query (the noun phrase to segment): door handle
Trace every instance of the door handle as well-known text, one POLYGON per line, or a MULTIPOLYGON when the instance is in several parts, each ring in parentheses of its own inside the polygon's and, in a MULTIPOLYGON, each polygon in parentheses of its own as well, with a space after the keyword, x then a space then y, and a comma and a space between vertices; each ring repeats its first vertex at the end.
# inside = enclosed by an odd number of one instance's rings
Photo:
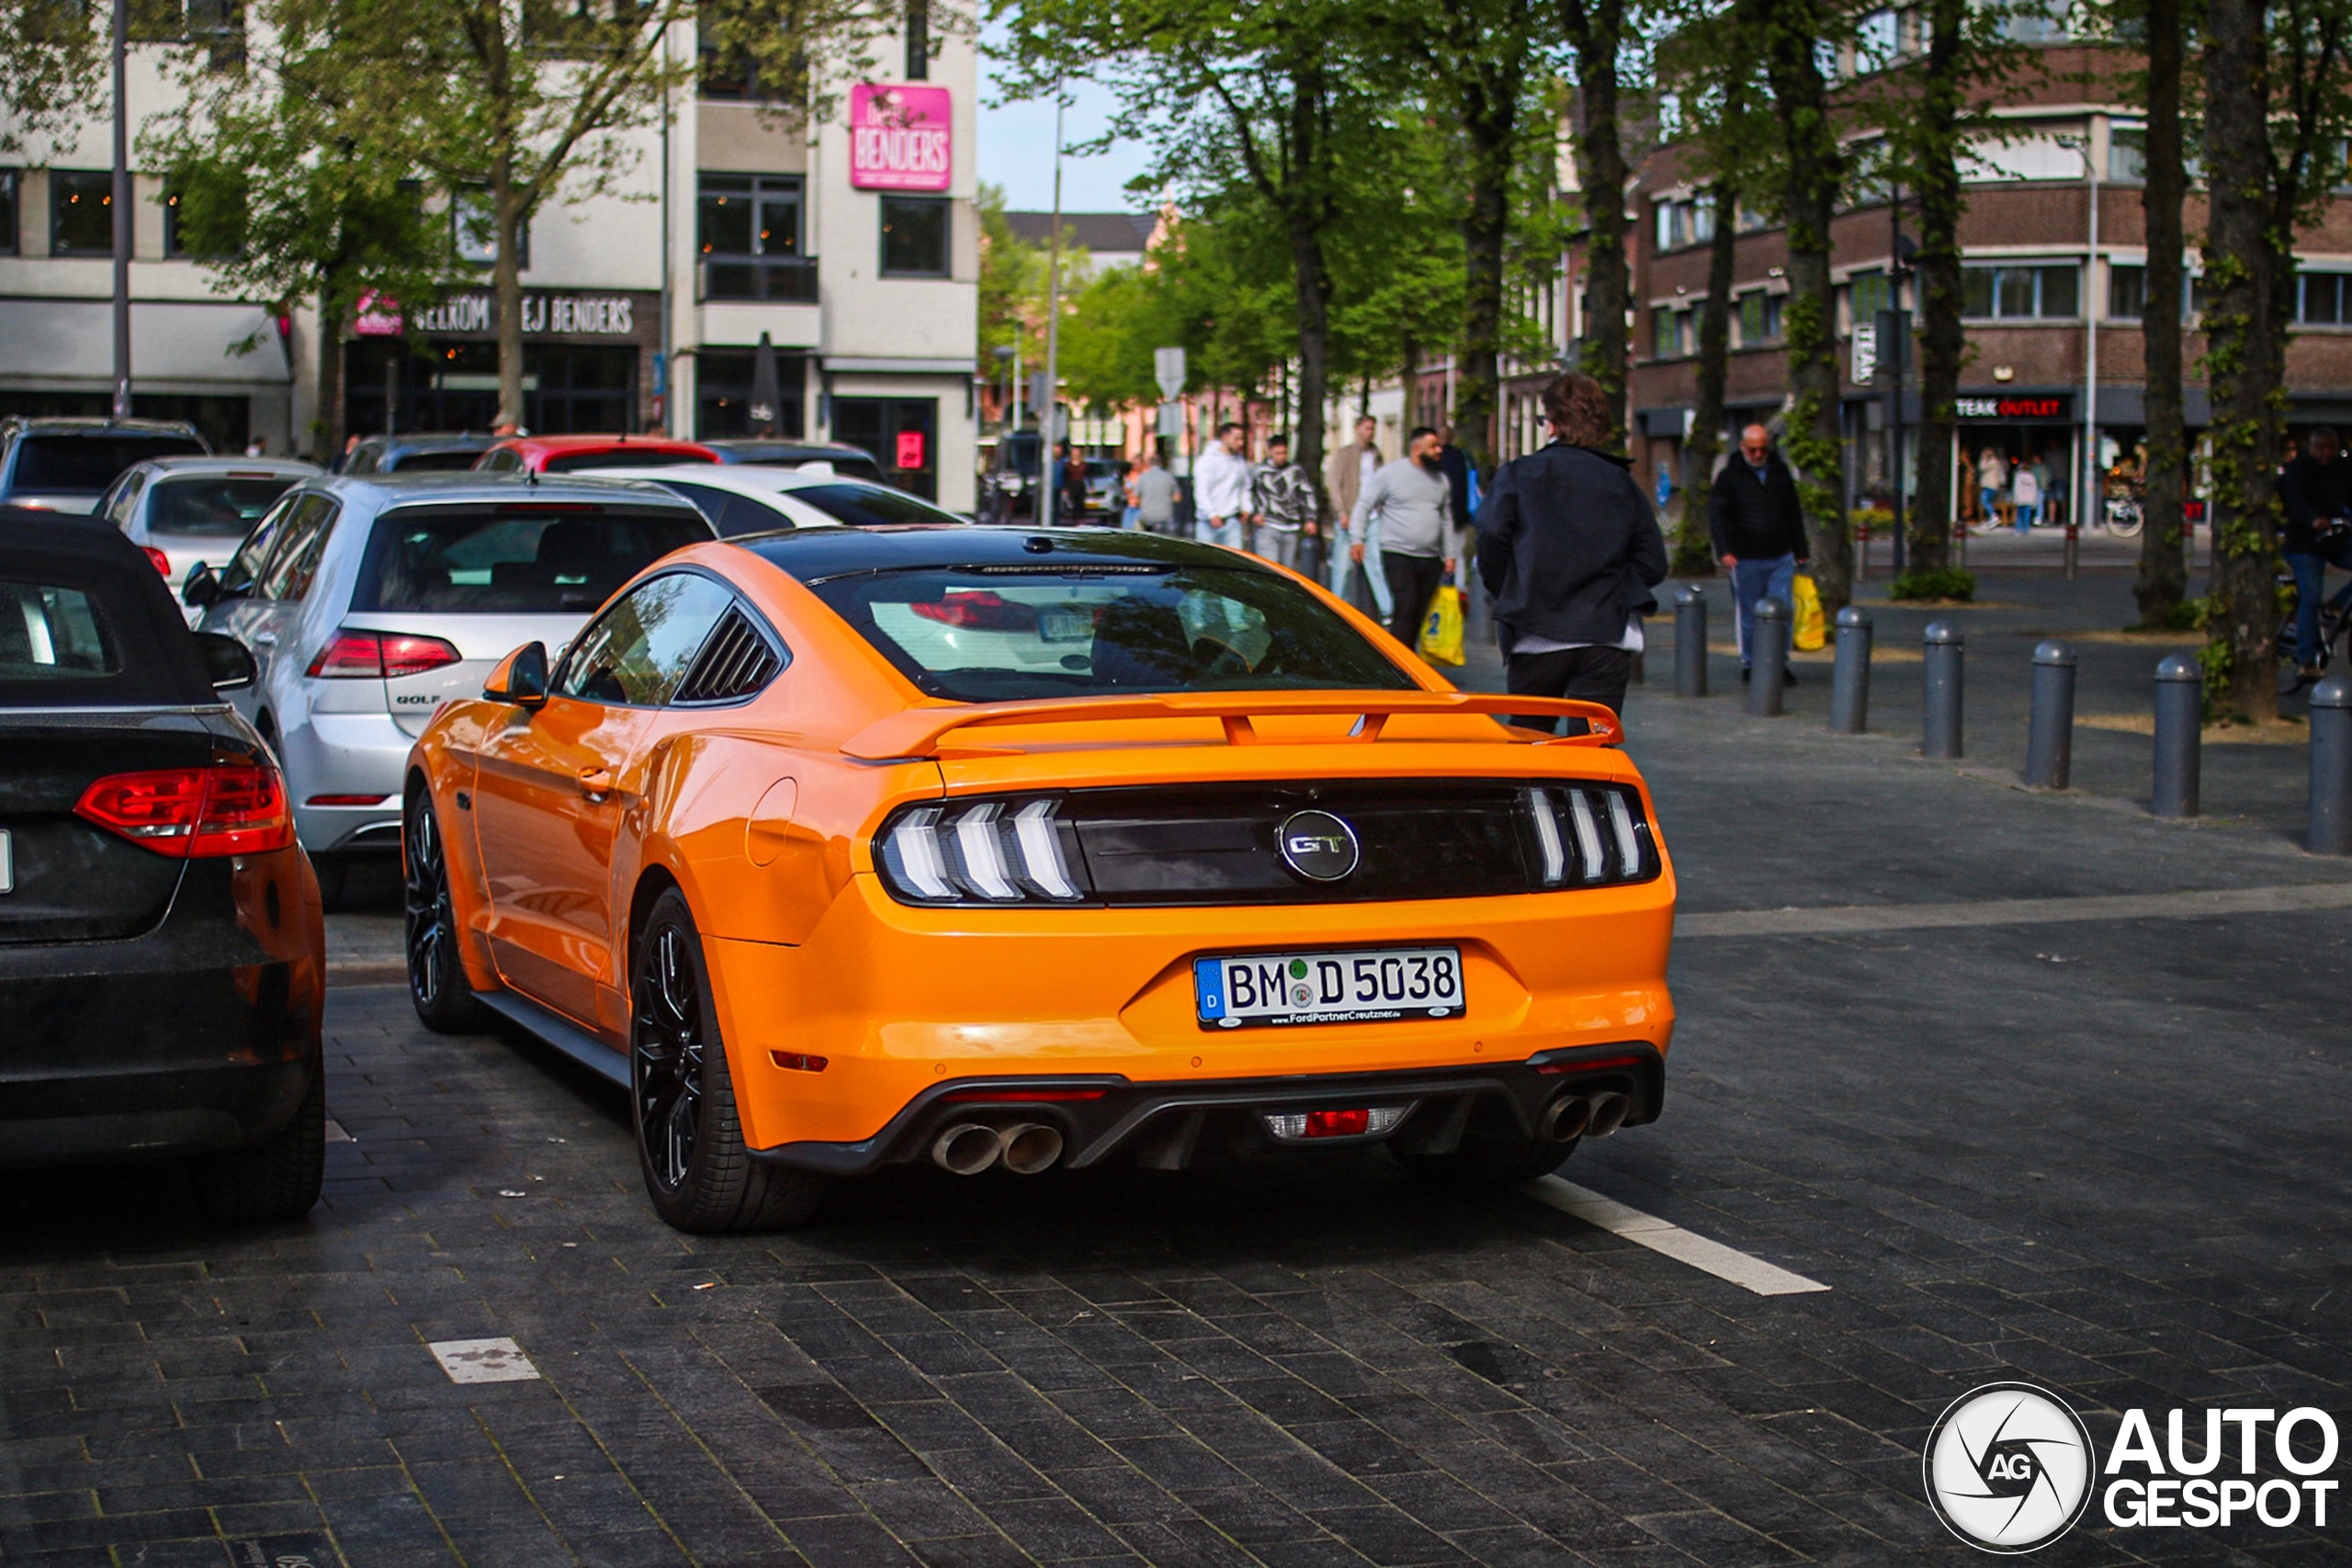
POLYGON ((254 642, 258 647, 274 649, 277 644, 278 638, 275 631, 264 630, 255 634, 254 642))
POLYGON ((592 767, 580 770, 578 775, 580 786, 584 796, 592 802, 602 802, 612 791, 615 784, 610 770, 601 767, 592 767))

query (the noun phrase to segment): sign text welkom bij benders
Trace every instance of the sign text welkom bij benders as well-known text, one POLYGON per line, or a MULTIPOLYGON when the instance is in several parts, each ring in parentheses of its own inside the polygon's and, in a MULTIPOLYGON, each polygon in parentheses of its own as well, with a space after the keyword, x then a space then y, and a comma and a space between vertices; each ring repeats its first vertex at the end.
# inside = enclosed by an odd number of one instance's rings
POLYGON ((851 181, 854 188, 889 191, 945 192, 952 184, 952 95, 946 87, 915 85, 859 84, 851 93, 851 181))

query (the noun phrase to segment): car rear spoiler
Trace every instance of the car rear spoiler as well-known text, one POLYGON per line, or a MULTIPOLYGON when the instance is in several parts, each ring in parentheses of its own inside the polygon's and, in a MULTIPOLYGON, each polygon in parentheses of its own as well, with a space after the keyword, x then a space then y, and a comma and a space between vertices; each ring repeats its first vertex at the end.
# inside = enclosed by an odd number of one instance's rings
POLYGON ((919 706, 890 716, 866 728, 842 746, 842 754, 864 761, 923 759, 940 755, 943 739, 956 731, 998 727, 1212 717, 1221 721, 1227 745, 1260 743, 1252 717, 1348 715, 1359 721, 1344 739, 1347 743, 1377 741, 1388 719, 1397 715, 1567 716, 1586 720, 1589 731, 1579 736, 1531 738, 1537 743, 1601 747, 1619 743, 1623 732, 1618 717, 1604 705, 1578 700, 1473 693, 1288 691, 1188 693, 919 706))

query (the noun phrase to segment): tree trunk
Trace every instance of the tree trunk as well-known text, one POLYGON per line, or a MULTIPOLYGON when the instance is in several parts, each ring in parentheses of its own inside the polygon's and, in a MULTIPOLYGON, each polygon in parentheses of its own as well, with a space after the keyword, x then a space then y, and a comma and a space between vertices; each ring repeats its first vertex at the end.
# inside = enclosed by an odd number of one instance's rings
POLYGON ((312 460, 330 468, 341 457, 345 436, 345 421, 346 361, 344 327, 345 310, 340 290, 331 279, 322 288, 319 299, 317 404, 311 423, 314 446, 312 460))
POLYGON ((1964 204, 1960 170, 1958 121, 1963 107, 1960 71, 1969 17, 1968 0, 1934 0, 1928 11, 1929 39, 1921 85, 1919 143, 1911 174, 1919 206, 1921 240, 1917 258, 1922 422, 1917 465, 1917 487, 1910 525, 1908 570, 1915 572, 1939 571, 1951 564, 1957 395, 1966 346, 1962 324, 1962 280, 1958 230, 1964 204))
POLYGON ((1457 432, 1473 465, 1483 475, 1492 474, 1497 457, 1495 425, 1498 399, 1508 193, 1518 116, 1516 79, 1506 96, 1482 84, 1463 118, 1469 147, 1469 198, 1462 227, 1465 252, 1462 370, 1456 390, 1457 432))
POLYGON ((1678 576, 1709 576, 1716 570, 1708 517, 1715 468, 1722 452, 1728 365, 1730 299, 1735 272, 1738 195, 1736 186, 1719 181, 1710 189, 1715 223, 1710 249, 1707 295, 1700 310, 1695 405, 1683 458, 1683 507, 1674 543, 1671 569, 1678 576))
MULTIPOLYGON (((1298 366, 1294 457, 1307 474, 1318 497, 1318 514, 1329 504, 1323 491, 1327 379, 1329 355, 1329 309, 1332 288, 1322 242, 1321 212, 1306 203, 1293 202, 1290 214, 1290 236, 1293 267, 1298 366)), ((1306 74, 1297 82, 1292 96, 1292 141, 1299 169, 1318 169, 1327 156, 1322 132, 1320 76, 1306 74)))
POLYGON ((2207 374, 2211 393, 2214 484, 2212 600, 2206 658, 2208 699, 2228 711, 2267 720, 2277 714, 2275 637, 2280 618, 2274 580, 2277 555, 2276 480, 2281 428, 2271 392, 2282 383, 2269 228, 2268 63, 2266 57, 2265 0, 2210 0, 2205 66, 2210 209, 2205 245, 2207 374))
MULTIPOLYGON (((1580 112, 1573 143, 1588 231, 1588 313, 1579 368, 1600 383, 1609 397, 1611 448, 1625 449, 1631 283, 1625 243, 1624 192, 1628 173, 1620 130, 1617 63, 1625 0, 1597 0, 1589 8, 1577 0, 1563 0, 1562 17, 1576 53, 1580 112)), ((1719 210, 1719 222, 1728 229, 1729 218, 1719 210)))
POLYGON ((492 192, 494 233, 493 284, 498 362, 498 400, 495 429, 519 431, 525 426, 523 345, 524 334, 520 241, 525 215, 515 186, 512 155, 502 152, 492 159, 492 192))
POLYGON ((2181 113, 2183 67, 2181 0, 2146 0, 2147 81, 2143 200, 2147 248, 2143 329, 2145 360, 2146 466, 2143 497, 2143 525, 2135 594, 2143 626, 2160 629, 2175 625, 2187 592, 2187 564, 2183 545, 2187 453, 2183 390, 2184 188, 2181 113))
POLYGON ((1826 614, 1833 615, 1850 601, 1853 562, 1845 494, 1833 281, 1830 267, 1830 227, 1842 175, 1842 159, 1816 51, 1820 39, 1830 33, 1830 19, 1817 5, 1800 2, 1762 6, 1766 66, 1783 137, 1788 274, 1792 289, 1784 316, 1789 380, 1796 398, 1783 442, 1811 526, 1811 568, 1826 614))

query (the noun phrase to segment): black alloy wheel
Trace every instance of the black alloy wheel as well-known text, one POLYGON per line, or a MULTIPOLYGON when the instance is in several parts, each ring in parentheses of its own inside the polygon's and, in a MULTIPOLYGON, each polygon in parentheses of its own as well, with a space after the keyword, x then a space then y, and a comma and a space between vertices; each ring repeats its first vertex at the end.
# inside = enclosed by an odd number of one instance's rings
POLYGON ((825 1191, 825 1178, 753 1160, 744 1144, 729 1067, 699 935, 684 896, 673 887, 655 899, 632 943, 630 1052, 632 1112, 648 1196, 665 1223, 689 1232, 714 1233, 795 1225, 812 1214, 825 1191))
POLYGON ((479 1009, 458 956, 455 916, 443 843, 428 792, 420 786, 410 793, 403 816, 402 868, 406 971, 413 1004, 422 1022, 437 1032, 464 1032, 480 1025, 479 1009))

